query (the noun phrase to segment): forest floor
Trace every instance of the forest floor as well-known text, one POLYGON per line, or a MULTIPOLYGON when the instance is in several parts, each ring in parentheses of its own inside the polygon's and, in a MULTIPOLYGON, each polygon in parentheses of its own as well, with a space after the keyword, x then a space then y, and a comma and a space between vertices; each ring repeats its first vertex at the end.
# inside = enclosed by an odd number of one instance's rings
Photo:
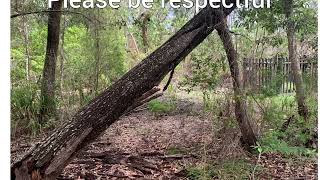
MULTIPOLYGON (((236 128, 230 129, 220 129, 213 121, 209 114, 203 111, 203 107, 199 101, 192 99, 184 100, 176 99, 176 109, 170 112, 160 113, 151 112, 146 106, 126 116, 121 117, 121 119, 108 128, 105 134, 81 152, 64 170, 58 179, 178 179, 317 179, 317 164, 315 159, 301 158, 284 158, 279 154, 273 153, 263 154, 258 162, 258 155, 251 155, 242 149, 239 142, 240 136, 239 132, 236 128)), ((12 141, 11 149, 12 155, 12 159, 21 154, 31 146, 31 142, 35 142, 38 139, 20 138, 12 141)), ((161 99, 166 102, 166 97, 161 99)))

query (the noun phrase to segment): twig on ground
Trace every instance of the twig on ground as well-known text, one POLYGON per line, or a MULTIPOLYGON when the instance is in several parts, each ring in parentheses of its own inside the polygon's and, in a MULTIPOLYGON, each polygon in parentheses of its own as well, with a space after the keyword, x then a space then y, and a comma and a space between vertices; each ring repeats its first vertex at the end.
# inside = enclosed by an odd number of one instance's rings
POLYGON ((261 157, 261 152, 259 152, 258 159, 252 173, 252 179, 255 180, 255 173, 256 169, 259 164, 261 157))

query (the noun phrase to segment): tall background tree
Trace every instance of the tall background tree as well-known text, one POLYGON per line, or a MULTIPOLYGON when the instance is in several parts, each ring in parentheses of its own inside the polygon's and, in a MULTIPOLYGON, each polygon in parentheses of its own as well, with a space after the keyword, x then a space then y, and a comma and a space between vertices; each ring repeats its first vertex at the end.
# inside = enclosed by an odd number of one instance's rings
POLYGON ((296 95, 298 106, 298 111, 299 115, 303 117, 306 121, 308 118, 308 108, 306 104, 306 100, 305 98, 306 96, 303 83, 302 80, 302 74, 300 68, 300 63, 298 58, 297 57, 297 45, 295 32, 296 30, 296 24, 293 18, 294 18, 294 7, 294 1, 290 0, 285 0, 284 3, 284 10, 287 21, 287 32, 288 44, 289 60, 291 63, 291 68, 293 73, 294 81, 296 88, 296 95))
POLYGON ((259 11, 256 9, 244 10, 240 12, 240 17, 243 17, 240 23, 248 27, 254 24, 263 28, 270 33, 276 33, 274 40, 273 45, 279 47, 284 44, 283 33, 286 33, 287 37, 287 48, 282 50, 279 48, 273 52, 279 55, 288 55, 291 66, 296 92, 296 96, 298 107, 298 114, 306 120, 308 117, 308 109, 306 103, 306 94, 301 72, 299 59, 310 54, 314 50, 312 43, 306 43, 307 41, 315 41, 314 36, 316 29, 316 23, 317 19, 316 14, 315 1, 298 0, 298 1, 280 1, 273 1, 270 9, 263 9, 259 11), (308 52, 297 49, 297 43, 304 44, 304 43, 308 44, 308 52), (310 38, 308 40, 304 38, 306 37, 310 38), (300 32, 297 35, 296 32, 300 32))
POLYGON ((56 83, 56 64, 58 56, 58 52, 60 39, 60 32, 61 12, 57 12, 62 10, 63 0, 59 0, 52 3, 52 9, 48 9, 54 12, 49 12, 48 17, 48 28, 47 43, 45 59, 44 64, 42 81, 41 92, 40 123, 43 124, 46 122, 46 119, 56 115, 56 101, 55 97, 56 83))

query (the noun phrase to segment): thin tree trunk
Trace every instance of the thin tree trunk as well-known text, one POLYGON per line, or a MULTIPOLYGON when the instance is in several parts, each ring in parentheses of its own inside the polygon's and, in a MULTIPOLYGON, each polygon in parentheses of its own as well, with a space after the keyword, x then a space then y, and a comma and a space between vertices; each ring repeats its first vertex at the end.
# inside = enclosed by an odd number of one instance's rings
POLYGON ((235 113, 236 119, 239 125, 242 135, 244 144, 247 148, 248 149, 255 145, 257 140, 252 128, 249 120, 248 117, 246 109, 247 109, 246 100, 245 96, 243 92, 243 86, 242 82, 240 78, 241 77, 238 63, 237 58, 237 54, 232 42, 232 38, 228 29, 226 19, 225 19, 217 28, 218 33, 223 43, 226 52, 230 70, 233 81, 234 96, 235 104, 235 113))
POLYGON ((24 39, 25 50, 26 56, 26 63, 25 67, 26 71, 26 80, 29 81, 30 79, 31 62, 29 46, 29 37, 27 23, 26 24, 27 19, 28 18, 24 17, 22 19, 22 32, 24 39))
MULTIPOLYGON (((100 59, 101 55, 100 48, 100 34, 99 27, 100 29, 100 24, 98 21, 95 25, 94 29, 95 41, 95 73, 95 80, 94 87, 95 95, 98 95, 99 77, 100 75, 100 59)), ((97 10, 97 17, 94 18, 99 19, 99 10, 97 10)))
POLYGON ((305 101, 306 97, 305 98, 305 93, 303 85, 302 74, 300 68, 300 64, 296 54, 296 49, 297 43, 296 45, 295 28, 295 24, 293 19, 293 0, 284 0, 285 4, 286 10, 285 8, 285 13, 287 20, 287 34, 288 44, 289 56, 289 60, 291 63, 291 68, 293 76, 293 80, 296 88, 296 97, 298 105, 298 111, 299 115, 303 117, 306 121, 308 118, 308 108, 305 101))
POLYGON ((148 45, 149 47, 148 40, 148 23, 150 20, 150 14, 151 13, 148 12, 144 13, 141 17, 142 24, 141 26, 142 36, 144 51, 146 54, 148 51, 148 45))
MULTIPOLYGON (((158 85, 168 72, 169 72, 178 64, 198 45, 212 32, 221 19, 219 11, 208 6, 193 18, 165 43, 147 57, 101 94, 94 99, 86 106, 77 112, 72 119, 68 120, 64 125, 59 128, 37 145, 19 160, 12 164, 11 169, 12 175, 12 179, 30 179, 33 177, 38 177, 42 179, 53 179, 59 175, 63 169, 75 156, 79 151, 98 137, 113 123, 144 94, 151 90, 158 85)), ((225 15, 228 15, 234 8, 224 9, 225 15)))
MULTIPOLYGON (((56 114, 55 91, 55 75, 57 55, 59 44, 60 26, 61 12, 50 12, 48 18, 48 29, 47 44, 45 60, 43 71, 42 83, 41 92, 41 100, 40 119, 40 123, 43 124, 45 123, 47 118, 51 117, 56 114)), ((52 10, 61 10, 63 0, 59 0, 61 1, 53 2, 52 6, 52 10)))
POLYGON ((64 64, 66 60, 64 49, 64 43, 65 31, 67 27, 66 22, 66 18, 67 17, 63 16, 63 27, 61 32, 61 36, 60 51, 60 94, 61 98, 63 98, 62 95, 63 97, 64 80, 64 64))

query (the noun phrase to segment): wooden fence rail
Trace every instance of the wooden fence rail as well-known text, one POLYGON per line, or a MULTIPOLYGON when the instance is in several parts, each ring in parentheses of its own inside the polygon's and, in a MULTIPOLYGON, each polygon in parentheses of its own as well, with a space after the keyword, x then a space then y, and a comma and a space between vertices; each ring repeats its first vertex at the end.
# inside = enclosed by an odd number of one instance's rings
MULTIPOLYGON (((264 59, 253 59, 245 58, 243 62, 243 78, 244 86, 246 89, 256 93, 268 92, 279 93, 291 93, 295 91, 295 86, 293 82, 293 77, 291 68, 291 64, 288 60, 288 58, 282 57, 274 57, 276 58, 264 59)), ((309 88, 316 89, 317 87, 317 58, 304 58, 300 60, 300 68, 302 72, 303 78, 304 81, 309 88)))

